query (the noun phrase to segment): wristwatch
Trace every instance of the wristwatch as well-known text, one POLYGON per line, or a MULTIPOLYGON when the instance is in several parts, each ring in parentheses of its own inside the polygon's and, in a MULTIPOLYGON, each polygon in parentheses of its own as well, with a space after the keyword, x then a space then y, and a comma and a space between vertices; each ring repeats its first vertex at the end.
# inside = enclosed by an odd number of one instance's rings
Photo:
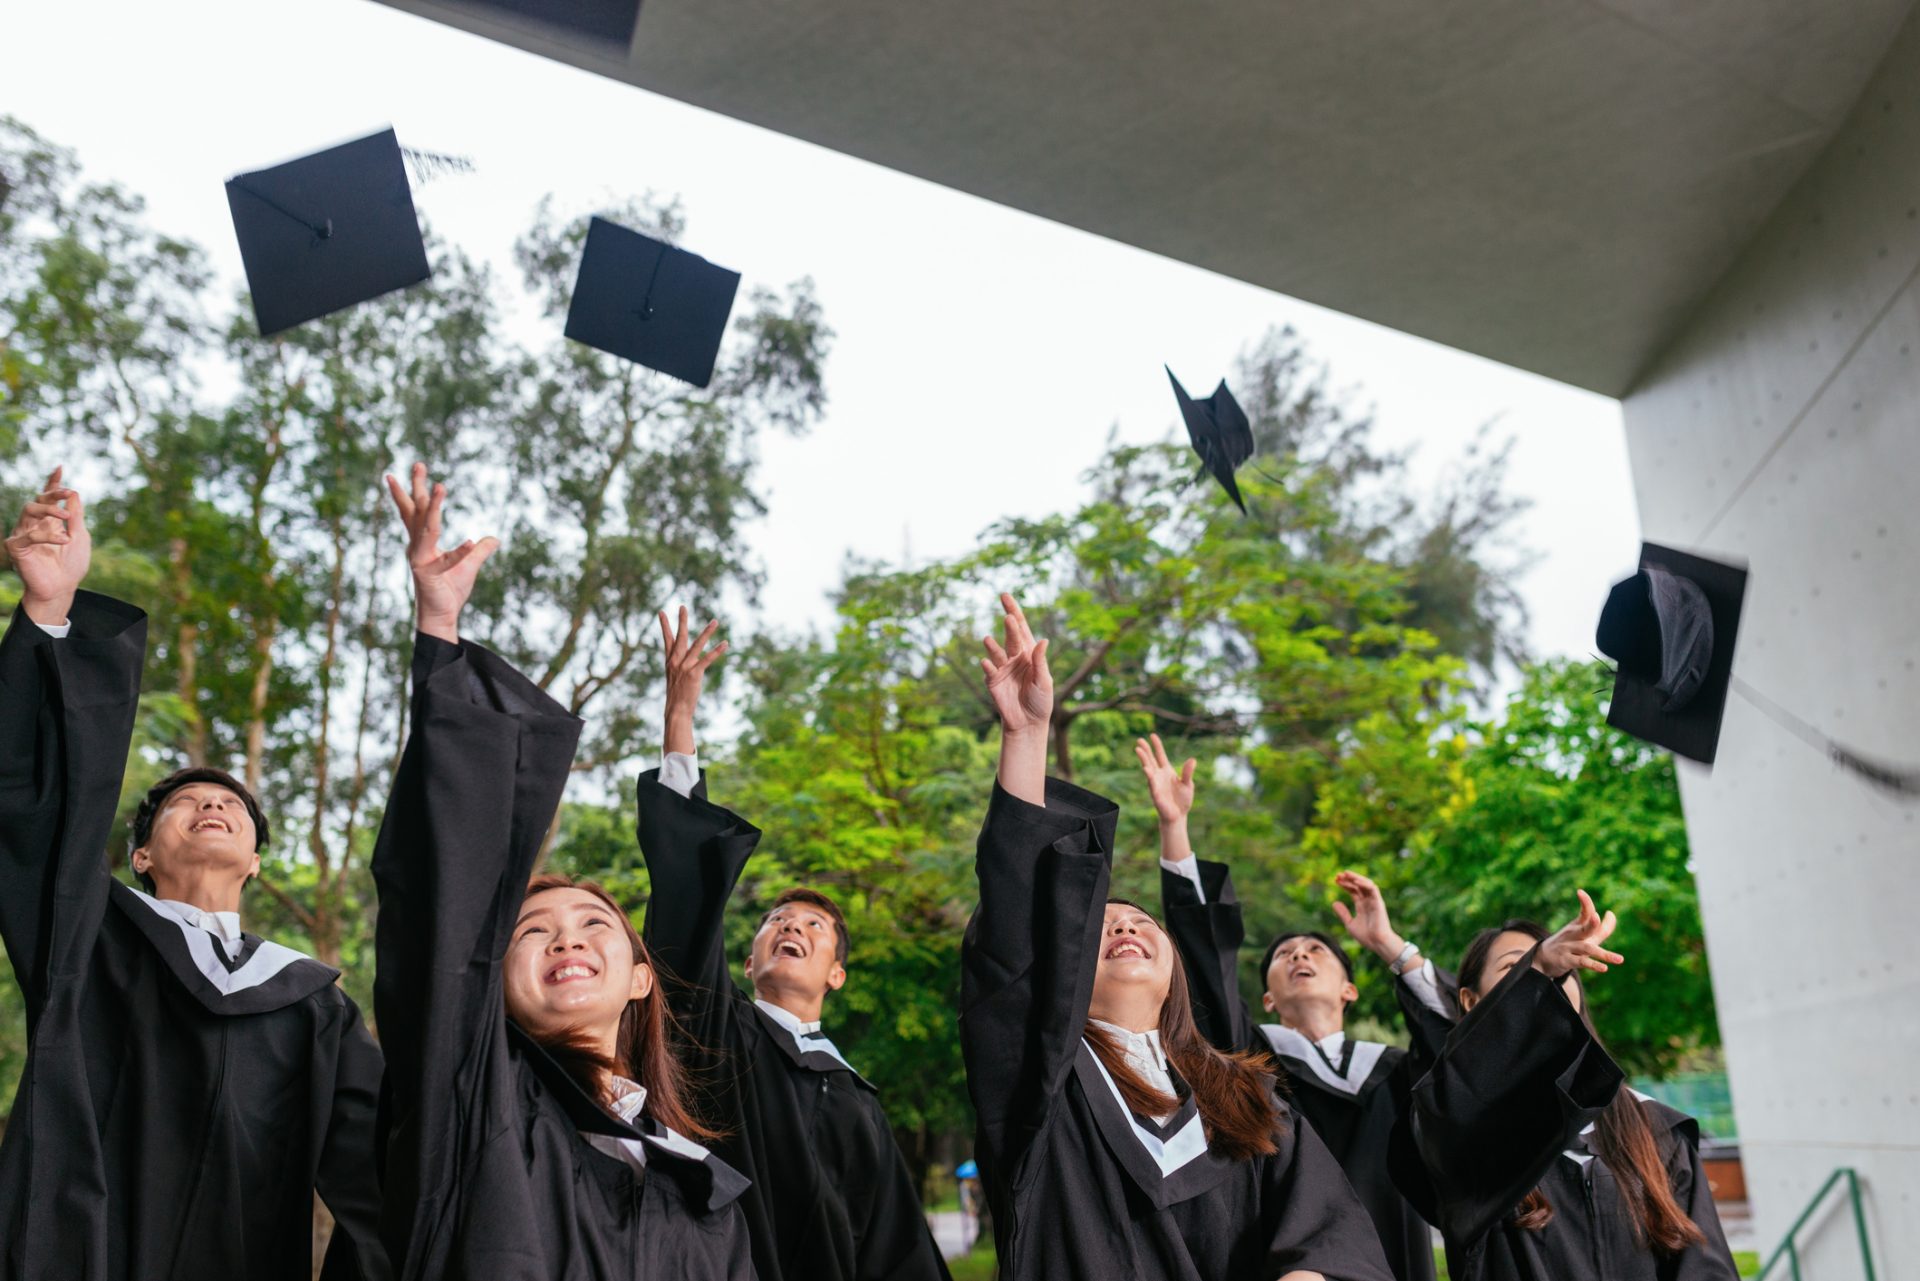
POLYGON ((1405 943, 1403 948, 1396 958, 1389 963, 1390 970, 1397 977, 1402 975, 1407 965, 1415 958, 1421 955, 1421 949, 1415 944, 1409 941, 1405 943))

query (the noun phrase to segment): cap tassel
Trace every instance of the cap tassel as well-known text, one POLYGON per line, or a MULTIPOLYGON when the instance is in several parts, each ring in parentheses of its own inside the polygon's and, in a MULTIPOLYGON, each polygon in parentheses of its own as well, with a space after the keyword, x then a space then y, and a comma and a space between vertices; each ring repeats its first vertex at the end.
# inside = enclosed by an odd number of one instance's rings
POLYGON ((1920 798, 1920 769, 1875 760, 1852 750, 1760 693, 1736 675, 1730 679, 1730 686, 1765 715, 1787 730, 1822 752, 1836 765, 1854 774, 1869 784, 1903 800, 1920 798))
POLYGON ((641 304, 634 312, 644 322, 650 320, 654 314, 654 309, 651 304, 652 295, 663 263, 669 250, 663 250, 655 259, 641 304))

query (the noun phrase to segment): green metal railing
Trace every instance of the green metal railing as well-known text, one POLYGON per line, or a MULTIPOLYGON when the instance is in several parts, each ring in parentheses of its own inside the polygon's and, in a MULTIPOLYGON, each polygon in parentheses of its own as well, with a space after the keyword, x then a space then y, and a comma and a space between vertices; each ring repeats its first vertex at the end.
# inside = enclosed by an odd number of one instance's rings
POLYGON ((1857 1172, 1851 1167, 1842 1167, 1833 1172, 1806 1206, 1790 1228, 1781 1244, 1768 1259, 1757 1275, 1756 1281, 1766 1281, 1783 1258, 1787 1261, 1791 1281, 1804 1281, 1796 1237, 1825 1200, 1829 1192, 1844 1178, 1846 1182, 1854 1225, 1858 1236, 1865 1281, 1877 1281, 1861 1197, 1857 1172))

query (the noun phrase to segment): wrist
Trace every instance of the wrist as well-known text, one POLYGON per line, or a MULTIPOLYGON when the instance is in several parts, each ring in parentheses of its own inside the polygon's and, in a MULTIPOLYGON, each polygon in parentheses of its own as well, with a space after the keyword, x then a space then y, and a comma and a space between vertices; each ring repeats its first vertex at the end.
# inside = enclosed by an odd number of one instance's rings
POLYGON ((691 716, 682 719, 669 715, 668 719, 663 741, 663 748, 666 753, 694 755, 696 751, 696 743, 691 716))
POLYGON ((1376 937, 1370 948, 1378 958, 1392 966, 1407 947, 1408 941, 1391 929, 1376 937))
POLYGON ((44 597, 28 594, 22 596, 19 607, 31 622, 44 626, 59 626, 70 621, 71 607, 75 598, 74 591, 69 591, 60 596, 44 597))
POLYGON ((439 612, 416 612, 416 628, 422 633, 452 644, 459 644, 458 625, 458 614, 447 614, 439 612))

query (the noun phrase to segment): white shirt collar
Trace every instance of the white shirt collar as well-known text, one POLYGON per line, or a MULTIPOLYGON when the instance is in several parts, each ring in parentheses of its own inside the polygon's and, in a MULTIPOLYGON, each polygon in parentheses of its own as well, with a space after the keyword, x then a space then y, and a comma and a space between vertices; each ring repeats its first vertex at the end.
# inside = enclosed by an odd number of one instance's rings
POLYGON ((754 1003, 772 1019, 799 1038, 820 1037, 822 1025, 820 1020, 802 1021, 796 1015, 782 1007, 756 998, 754 1003))
POLYGON ((191 926, 211 932, 229 946, 229 951, 243 939, 240 917, 237 911, 207 912, 185 901, 152 899, 156 905, 191 926))
POLYGON ((612 1093, 611 1109, 620 1120, 631 1126, 636 1124, 647 1097, 647 1091, 645 1087, 630 1079, 615 1075, 609 1080, 612 1093))
POLYGON ((1109 1033, 1130 1062, 1137 1060, 1163 1075, 1168 1071, 1168 1060, 1163 1050, 1158 1029, 1151 1029, 1145 1032, 1133 1032, 1102 1020, 1090 1018, 1091 1023, 1109 1033))

